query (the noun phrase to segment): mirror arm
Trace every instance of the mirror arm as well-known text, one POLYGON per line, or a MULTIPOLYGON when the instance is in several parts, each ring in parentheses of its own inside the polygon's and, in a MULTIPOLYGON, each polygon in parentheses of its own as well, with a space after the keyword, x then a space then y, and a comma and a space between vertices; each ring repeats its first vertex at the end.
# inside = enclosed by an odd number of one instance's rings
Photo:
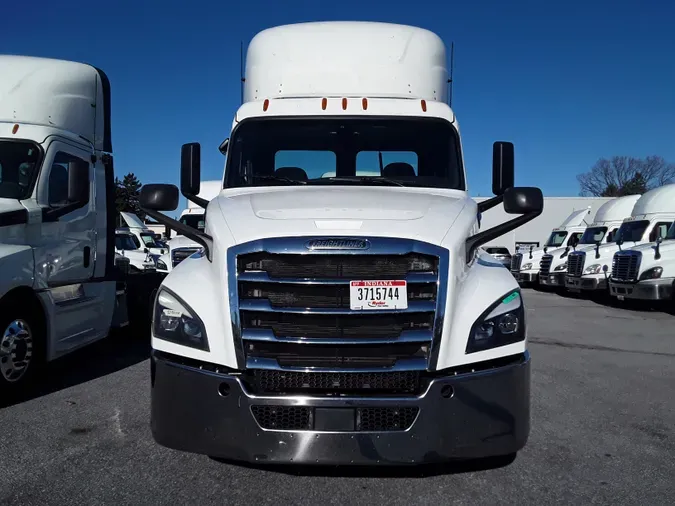
POLYGON ((478 247, 517 228, 534 219, 542 213, 543 209, 541 210, 524 214, 506 222, 472 236, 467 239, 465 244, 466 254, 466 262, 470 263, 478 247))
POLYGON ((658 241, 656 242, 655 253, 655 257, 654 255, 655 260, 659 260, 661 258, 660 249, 660 242, 658 241))
POLYGON ((209 200, 199 197, 199 196, 184 192, 183 195, 189 200, 201 207, 205 209, 208 206, 209 200))
POLYGON ((479 214, 482 213, 502 203, 503 201, 503 194, 498 196, 494 197, 484 201, 477 204, 479 214))
POLYGON ((141 207, 141 210, 145 212, 150 217, 190 239, 203 246, 207 257, 209 261, 212 261, 212 257, 213 241, 212 237, 207 234, 202 233, 191 227, 169 217, 157 211, 141 207))

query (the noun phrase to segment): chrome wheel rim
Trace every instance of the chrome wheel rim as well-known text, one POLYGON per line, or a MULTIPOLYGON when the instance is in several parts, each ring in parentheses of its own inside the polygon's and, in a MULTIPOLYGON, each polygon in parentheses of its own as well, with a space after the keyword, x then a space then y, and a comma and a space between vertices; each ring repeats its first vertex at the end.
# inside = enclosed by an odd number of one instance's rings
POLYGON ((33 353, 33 340, 31 331, 27 322, 20 319, 16 319, 9 324, 4 330, 0 342, 0 373, 4 379, 9 382, 15 382, 20 380, 25 374, 28 369, 33 353))

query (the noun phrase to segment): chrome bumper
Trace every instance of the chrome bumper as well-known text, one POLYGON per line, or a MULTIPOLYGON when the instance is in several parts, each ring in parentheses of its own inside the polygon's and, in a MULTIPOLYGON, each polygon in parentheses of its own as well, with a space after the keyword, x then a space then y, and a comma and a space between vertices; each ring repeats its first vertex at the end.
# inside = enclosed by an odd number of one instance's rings
POLYGON ((538 272, 516 272, 512 271, 514 278, 520 283, 532 283, 537 281, 538 277, 538 272))
POLYGON ((637 283, 622 283, 611 281, 609 283, 610 291, 611 295, 621 299, 653 300, 657 301, 664 300, 668 300, 673 298, 675 282, 675 278, 658 279, 641 281, 637 283))
POLYGON ((434 377, 422 395, 407 397, 360 397, 256 396, 247 392, 244 383, 235 375, 207 371, 173 362, 172 357, 156 354, 152 356, 151 428, 155 441, 169 448, 227 459, 263 463, 384 465, 429 463, 503 455, 519 451, 527 442, 530 425, 530 358, 527 352, 506 365, 476 372, 434 377), (262 430, 253 415, 252 406, 267 406, 309 406, 314 408, 342 408, 335 411, 320 410, 327 425, 341 425, 355 408, 414 407, 420 410, 408 430, 372 432, 325 430, 262 430))
POLYGON ((606 290, 608 285, 605 278, 597 279, 599 278, 594 278, 574 277, 566 276, 565 281, 565 287, 570 290, 576 291, 583 290, 589 291, 598 290, 606 290))
POLYGON ((566 272, 561 272, 557 273, 550 273, 547 275, 539 275, 539 283, 544 286, 561 287, 565 287, 565 282, 566 272))

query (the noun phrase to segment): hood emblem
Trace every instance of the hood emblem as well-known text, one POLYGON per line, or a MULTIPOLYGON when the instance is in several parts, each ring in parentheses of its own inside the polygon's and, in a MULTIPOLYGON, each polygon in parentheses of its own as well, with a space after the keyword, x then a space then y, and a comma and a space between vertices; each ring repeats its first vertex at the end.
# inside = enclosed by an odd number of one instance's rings
POLYGON ((367 250, 370 246, 370 242, 365 239, 345 239, 332 238, 328 239, 316 239, 305 242, 305 247, 310 250, 367 250))

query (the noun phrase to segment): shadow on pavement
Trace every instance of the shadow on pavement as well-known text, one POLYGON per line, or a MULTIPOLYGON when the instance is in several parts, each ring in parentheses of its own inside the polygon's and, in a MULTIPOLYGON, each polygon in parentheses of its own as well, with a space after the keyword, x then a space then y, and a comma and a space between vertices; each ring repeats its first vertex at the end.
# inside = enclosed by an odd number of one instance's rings
POLYGON ((259 465, 215 458, 210 459, 217 462, 255 470, 267 471, 296 476, 357 478, 420 478, 485 471, 506 467, 514 462, 516 458, 515 454, 503 456, 463 461, 450 462, 441 464, 431 464, 388 466, 327 466, 264 464, 259 465))

